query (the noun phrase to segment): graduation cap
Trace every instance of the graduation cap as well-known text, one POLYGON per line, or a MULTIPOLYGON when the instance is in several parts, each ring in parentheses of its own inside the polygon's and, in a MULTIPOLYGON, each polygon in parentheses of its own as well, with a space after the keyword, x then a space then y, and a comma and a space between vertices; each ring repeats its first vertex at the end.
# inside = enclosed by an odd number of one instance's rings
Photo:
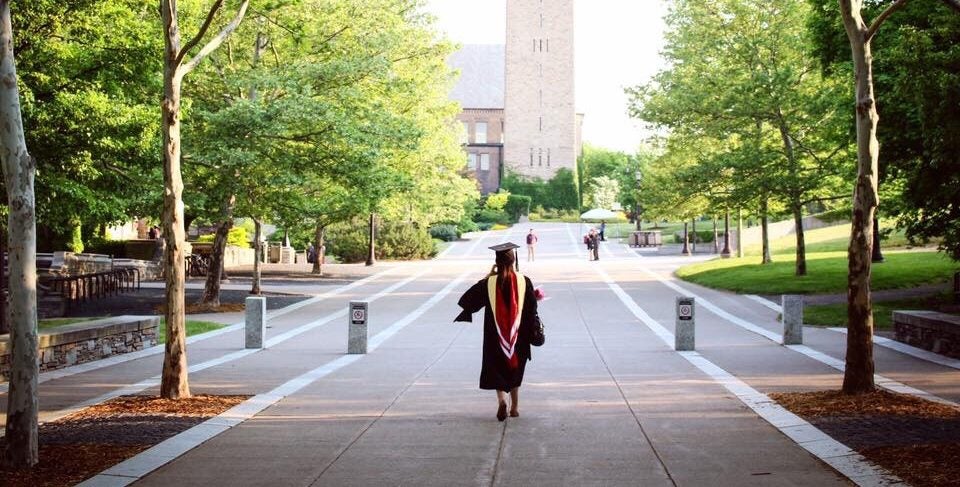
POLYGON ((515 244, 511 242, 507 242, 499 244, 487 248, 496 252, 503 252, 508 251, 519 248, 519 245, 515 244))
POLYGON ((518 249, 520 246, 512 242, 506 242, 499 244, 487 248, 496 252, 496 253, 514 251, 514 257, 516 269, 519 270, 519 259, 516 253, 515 249, 518 249))

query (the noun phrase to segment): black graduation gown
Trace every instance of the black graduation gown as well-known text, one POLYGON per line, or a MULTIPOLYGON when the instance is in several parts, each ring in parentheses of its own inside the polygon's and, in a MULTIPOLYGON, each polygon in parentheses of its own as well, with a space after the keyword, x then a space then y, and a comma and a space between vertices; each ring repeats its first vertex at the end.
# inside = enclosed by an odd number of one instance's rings
POLYGON ((486 390, 499 390, 507 392, 521 385, 526 363, 531 357, 530 337, 536 324, 537 312, 537 303, 534 293, 534 287, 530 279, 524 276, 526 285, 525 298, 522 304, 521 317, 515 351, 518 357, 518 367, 514 369, 509 368, 507 358, 500 348, 499 337, 488 295, 487 278, 480 280, 464 293, 458 303, 463 310, 454 321, 472 322, 472 314, 484 307, 484 324, 483 357, 479 388, 486 390))

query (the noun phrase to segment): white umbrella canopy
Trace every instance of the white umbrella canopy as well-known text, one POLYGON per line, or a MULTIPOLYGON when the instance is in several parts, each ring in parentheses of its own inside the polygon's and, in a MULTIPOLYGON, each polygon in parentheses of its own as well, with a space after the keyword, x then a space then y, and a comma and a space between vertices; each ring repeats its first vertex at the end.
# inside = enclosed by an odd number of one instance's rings
POLYGON ((595 208, 597 209, 592 209, 580 215, 581 220, 601 220, 614 219, 618 217, 618 214, 612 211, 600 208, 595 208))

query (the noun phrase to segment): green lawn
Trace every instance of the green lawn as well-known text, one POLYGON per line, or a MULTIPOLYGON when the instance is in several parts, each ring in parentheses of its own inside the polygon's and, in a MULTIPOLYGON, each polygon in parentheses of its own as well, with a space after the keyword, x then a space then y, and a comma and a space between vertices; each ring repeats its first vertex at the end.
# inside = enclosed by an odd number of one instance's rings
MULTIPOLYGON (((827 252, 846 252, 850 237, 850 224, 843 224, 806 231, 804 234, 807 254, 827 252)), ((891 230, 887 238, 881 241, 882 250, 905 248, 909 244, 902 230, 893 229, 892 223, 881 222, 881 231, 891 230)), ((796 237, 794 233, 771 241, 771 255, 796 255, 796 237)), ((760 256, 762 249, 761 244, 744 246, 744 256, 760 256)))
POLYGON ((74 317, 70 318, 55 318, 38 320, 38 330, 43 330, 57 327, 80 322, 91 320, 95 318, 83 317, 74 317))
MULTIPOLYGON (((773 264, 761 265, 759 257, 746 257, 742 259, 717 259, 684 267, 676 271, 677 275, 683 279, 713 288, 725 289, 741 293, 766 294, 845 293, 847 284, 847 257, 845 252, 807 253, 807 276, 796 277, 794 259, 774 259, 773 264)), ((960 269, 960 263, 954 262, 941 253, 928 251, 889 251, 884 254, 887 261, 872 266, 872 277, 871 286, 873 290, 916 287, 920 285, 944 282, 951 278, 953 273, 960 269)))
MULTIPOLYGON (((189 336, 200 334, 227 326, 223 324, 214 322, 191 320, 186 320, 186 335, 189 336)), ((158 333, 158 344, 162 344, 165 343, 165 319, 161 317, 158 333)))
MULTIPOLYGON (((892 330, 892 311, 897 310, 924 310, 937 309, 938 305, 950 302, 949 294, 939 294, 932 297, 873 302, 874 327, 879 330, 892 330)), ((809 325, 835 327, 846 327, 846 313, 847 307, 846 303, 823 305, 809 305, 804 307, 804 322, 809 325)))
MULTIPOLYGON (((186 320, 186 332, 187 336, 195 335, 218 329, 227 326, 222 324, 214 322, 191 320, 186 320)), ((43 330, 80 322, 92 320, 99 318, 83 317, 76 317, 72 318, 60 318, 39 320, 39 329, 43 330)), ((158 344, 165 343, 165 320, 161 316, 158 333, 158 344)))

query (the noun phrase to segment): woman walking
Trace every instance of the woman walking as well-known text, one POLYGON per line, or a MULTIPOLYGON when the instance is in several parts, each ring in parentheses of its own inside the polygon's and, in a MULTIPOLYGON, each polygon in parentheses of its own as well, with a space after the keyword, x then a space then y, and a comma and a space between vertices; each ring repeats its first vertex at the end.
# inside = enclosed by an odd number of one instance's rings
POLYGON ((482 369, 480 377, 480 388, 486 390, 496 390, 498 403, 497 420, 504 421, 507 416, 507 394, 511 398, 509 416, 519 417, 519 388, 522 383, 526 362, 531 359, 530 339, 538 320, 535 290, 530 279, 515 271, 516 255, 514 250, 520 246, 512 243, 503 243, 489 248, 495 251, 495 264, 489 275, 475 284, 463 294, 458 303, 463 310, 454 321, 472 322, 472 314, 485 307, 482 369))

